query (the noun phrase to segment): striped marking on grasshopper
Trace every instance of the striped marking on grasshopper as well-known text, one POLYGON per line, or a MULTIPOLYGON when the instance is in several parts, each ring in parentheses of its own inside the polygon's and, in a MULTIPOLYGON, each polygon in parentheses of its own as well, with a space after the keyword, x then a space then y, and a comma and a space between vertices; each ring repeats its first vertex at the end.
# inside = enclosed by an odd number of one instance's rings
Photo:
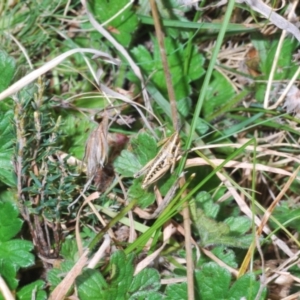
POLYGON ((174 170, 175 164, 177 160, 180 156, 179 155, 180 143, 179 134, 180 133, 176 132, 170 136, 164 144, 158 153, 155 158, 148 162, 141 170, 134 174, 134 178, 138 178, 144 174, 146 174, 144 179, 142 183, 142 188, 146 188, 157 181, 171 168, 171 174, 174 170))

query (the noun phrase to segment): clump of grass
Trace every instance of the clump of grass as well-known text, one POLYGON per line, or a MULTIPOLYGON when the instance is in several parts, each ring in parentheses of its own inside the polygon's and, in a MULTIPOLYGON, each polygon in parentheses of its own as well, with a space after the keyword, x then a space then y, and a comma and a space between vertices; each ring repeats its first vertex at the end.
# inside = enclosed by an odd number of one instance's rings
MULTIPOLYGON (((188 6, 176 3, 155 5, 154 1, 142 2, 138 7, 124 1, 93 1, 89 4, 42 1, 0 6, 3 48, 0 58, 4 77, 0 84, 2 117, 1 154, 1 201, 16 202, 25 225, 19 235, 32 241, 37 259, 35 267, 38 271, 32 280, 43 279, 49 286, 48 296, 57 299, 76 293, 79 298, 98 297, 120 299, 173 297, 174 293, 182 295, 182 299, 215 299, 223 298, 272 299, 274 286, 279 287, 281 299, 298 293, 294 278, 298 275, 297 258, 298 209, 298 89, 295 82, 299 76, 296 50, 299 43, 278 30, 278 20, 284 16, 288 32, 298 36, 284 9, 271 15, 269 21, 262 18, 269 9, 267 5, 250 7, 229 1, 225 11, 221 4, 205 7, 205 2, 188 6), (155 172, 166 162, 160 160, 164 142, 176 131, 181 145, 175 160, 173 148, 164 157, 173 163, 160 178, 148 185, 133 176, 152 159, 160 161, 155 172), (36 70, 16 76, 17 69, 25 65, 36 70), (168 200, 162 213, 155 214, 161 203, 168 200), (56 264, 62 256, 65 261, 56 264), (38 85, 31 84, 39 78, 38 85)), ((25 284, 11 285, 16 273, 9 278, 0 271, 10 289, 21 291, 25 284)), ((37 284, 27 287, 31 294, 37 284)), ((37 283, 40 291, 43 287, 43 281, 37 283)))

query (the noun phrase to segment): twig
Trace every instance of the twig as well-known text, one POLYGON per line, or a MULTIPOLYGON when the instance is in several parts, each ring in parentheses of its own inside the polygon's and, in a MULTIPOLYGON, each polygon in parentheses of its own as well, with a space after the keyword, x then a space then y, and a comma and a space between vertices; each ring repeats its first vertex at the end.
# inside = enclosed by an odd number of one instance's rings
MULTIPOLYGON (((270 107, 269 108, 269 103, 270 99, 269 98, 273 80, 277 65, 280 56, 280 52, 282 48, 284 40, 286 36, 287 32, 286 30, 283 30, 278 44, 273 62, 270 74, 267 85, 264 102, 264 108, 267 109, 274 109, 280 104, 287 93, 289 89, 285 88, 285 92, 275 104, 270 107)), ((299 1, 295 1, 289 14, 288 19, 290 19, 294 13, 299 1)), ((295 80, 291 80, 292 84, 296 81, 296 77, 295 80)), ((290 82, 288 86, 291 86, 290 82)), ((299 72, 299 68, 298 71, 296 72, 299 72)))
MULTIPOLYGON (((297 176, 298 173, 300 169, 300 167, 298 167, 291 177, 289 179, 282 190, 281 191, 277 196, 265 212, 264 216, 261 220, 260 224, 256 231, 256 235, 255 237, 259 238, 261 235, 271 215, 276 206, 285 194, 297 176)), ((243 275, 248 267, 250 260, 255 249, 256 240, 255 239, 249 248, 248 251, 240 268, 239 273, 239 277, 243 275)))
POLYGON ((9 289, 6 283, 2 277, 1 275, 0 277, 0 289, 1 293, 5 299, 6 300, 13 300, 15 299, 13 295, 9 289))
POLYGON ((151 0, 150 3, 153 17, 154 21, 155 30, 159 46, 160 53, 162 61, 163 69, 165 74, 166 80, 166 85, 167 87, 170 104, 173 124, 174 129, 177 130, 179 129, 179 123, 176 103, 175 94, 172 83, 170 70, 169 70, 167 58, 165 49, 164 40, 164 35, 160 22, 160 20, 155 1, 151 0))
POLYGON ((16 93, 24 87, 35 80, 42 75, 49 71, 70 56, 76 53, 91 53, 95 54, 112 63, 116 64, 119 62, 109 55, 104 52, 89 48, 76 48, 78 49, 73 49, 66 52, 58 56, 45 64, 39 68, 31 72, 13 84, 4 91, 0 93, 0 101, 5 99, 10 96, 16 93))
POLYGON ((299 42, 300 40, 300 32, 298 28, 293 24, 277 13, 270 7, 264 3, 260 0, 238 0, 235 2, 239 3, 243 3, 243 2, 250 6, 254 11, 258 12, 268 19, 271 22, 280 29, 285 30, 293 35, 299 42))
MULTIPOLYGON (((174 89, 172 84, 170 71, 168 65, 165 49, 164 42, 164 35, 161 26, 159 16, 156 5, 155 0, 150 0, 150 4, 152 12, 156 34, 158 40, 161 58, 166 79, 166 82, 170 104, 173 126, 175 130, 179 130, 179 119, 178 115, 176 102, 174 89)), ((185 202, 183 210, 184 227, 185 233, 185 245, 187 265, 187 273, 188 295, 188 300, 194 300, 194 291, 193 264, 191 246, 192 246, 191 241, 190 217, 189 206, 185 202)), ((185 181, 184 175, 180 180, 180 186, 184 186, 185 181)), ((183 198, 185 196, 185 192, 182 195, 183 198)))
POLYGON ((140 80, 144 99, 145 105, 148 110, 152 111, 152 109, 149 100, 149 96, 148 96, 144 80, 141 72, 139 67, 136 64, 122 45, 116 41, 102 25, 98 23, 91 13, 88 10, 85 0, 81 0, 82 4, 86 10, 89 20, 96 30, 114 46, 124 57, 125 58, 135 74, 140 80))

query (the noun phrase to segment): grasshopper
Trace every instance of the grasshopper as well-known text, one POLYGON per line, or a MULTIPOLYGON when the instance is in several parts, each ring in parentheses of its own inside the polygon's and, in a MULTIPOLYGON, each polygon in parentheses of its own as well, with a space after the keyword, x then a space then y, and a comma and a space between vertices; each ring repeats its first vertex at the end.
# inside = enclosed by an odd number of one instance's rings
POLYGON ((141 170, 134 174, 134 178, 137 178, 144 174, 146 174, 144 179, 142 183, 142 188, 146 188, 158 180, 171 168, 171 174, 174 170, 175 164, 177 160, 180 156, 179 155, 180 141, 178 132, 176 132, 170 136, 164 144, 158 153, 155 158, 148 162, 141 170))

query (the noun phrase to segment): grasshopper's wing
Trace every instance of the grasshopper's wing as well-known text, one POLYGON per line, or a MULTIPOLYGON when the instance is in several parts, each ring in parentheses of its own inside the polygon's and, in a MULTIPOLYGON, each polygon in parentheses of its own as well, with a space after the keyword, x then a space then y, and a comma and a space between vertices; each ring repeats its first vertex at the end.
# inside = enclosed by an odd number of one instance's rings
POLYGON ((154 159, 151 160, 140 170, 133 175, 134 178, 137 178, 143 175, 148 172, 148 171, 150 168, 150 167, 153 163, 154 159))

